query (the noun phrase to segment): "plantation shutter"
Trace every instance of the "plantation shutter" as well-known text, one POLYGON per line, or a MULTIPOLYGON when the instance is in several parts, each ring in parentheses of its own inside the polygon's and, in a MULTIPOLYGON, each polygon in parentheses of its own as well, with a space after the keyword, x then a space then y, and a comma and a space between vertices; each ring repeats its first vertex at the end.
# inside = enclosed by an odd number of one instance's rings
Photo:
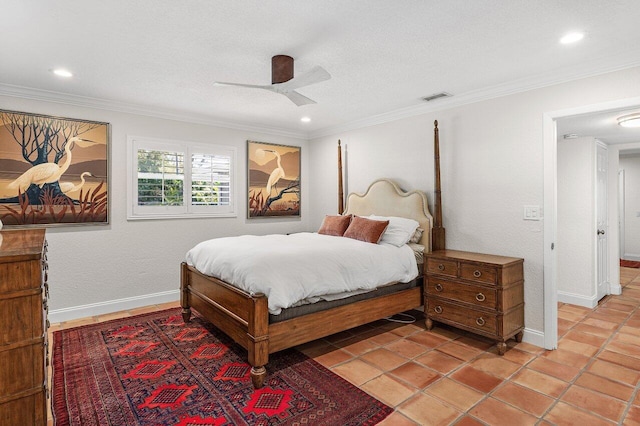
POLYGON ((129 137, 132 162, 130 169, 129 190, 129 219, 146 218, 165 218, 199 216, 235 216, 234 183, 235 149, 213 145, 196 144, 185 142, 161 141, 152 139, 129 137))
POLYGON ((233 179, 232 167, 234 160, 234 152, 227 149, 198 145, 191 148, 191 166, 190 209, 195 213, 206 211, 215 211, 222 213, 233 211, 232 183, 233 179))

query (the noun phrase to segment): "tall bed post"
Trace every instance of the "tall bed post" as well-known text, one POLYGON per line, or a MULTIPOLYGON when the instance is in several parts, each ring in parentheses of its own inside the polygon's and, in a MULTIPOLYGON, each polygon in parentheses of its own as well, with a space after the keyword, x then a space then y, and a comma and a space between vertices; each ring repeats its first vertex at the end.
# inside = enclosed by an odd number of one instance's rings
POLYGON ((338 140, 338 214, 342 215, 344 211, 344 201, 343 182, 342 161, 342 157, 341 142, 342 141, 338 140))
POLYGON ((442 222, 442 210, 441 191, 440 168, 439 136, 438 123, 436 119, 434 122, 434 157, 435 179, 435 189, 434 193, 435 197, 435 202, 434 209, 435 207, 434 225, 432 231, 432 250, 445 250, 445 229, 442 222))

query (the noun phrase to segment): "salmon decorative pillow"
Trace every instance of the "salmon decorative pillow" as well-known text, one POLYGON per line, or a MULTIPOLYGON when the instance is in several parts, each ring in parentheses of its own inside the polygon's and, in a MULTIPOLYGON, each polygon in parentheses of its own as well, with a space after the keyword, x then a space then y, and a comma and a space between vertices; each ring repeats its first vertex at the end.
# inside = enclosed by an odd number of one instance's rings
POLYGON ((377 244, 385 230, 389 224, 389 220, 383 221, 373 220, 358 216, 354 216, 349 226, 343 236, 350 238, 366 242, 377 244))
POLYGON ((343 236, 349 225, 351 221, 352 217, 351 215, 341 216, 334 216, 326 215, 320 228, 318 231, 318 234, 322 234, 336 236, 343 236))

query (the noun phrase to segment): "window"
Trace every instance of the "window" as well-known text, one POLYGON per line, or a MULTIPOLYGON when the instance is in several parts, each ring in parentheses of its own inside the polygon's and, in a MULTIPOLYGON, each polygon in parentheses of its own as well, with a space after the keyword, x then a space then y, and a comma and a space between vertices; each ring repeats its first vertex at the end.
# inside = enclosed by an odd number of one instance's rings
POLYGON ((216 216, 236 216, 233 191, 235 159, 235 148, 178 141, 170 141, 146 138, 128 137, 131 164, 129 169, 129 206, 128 219, 166 218, 216 216))

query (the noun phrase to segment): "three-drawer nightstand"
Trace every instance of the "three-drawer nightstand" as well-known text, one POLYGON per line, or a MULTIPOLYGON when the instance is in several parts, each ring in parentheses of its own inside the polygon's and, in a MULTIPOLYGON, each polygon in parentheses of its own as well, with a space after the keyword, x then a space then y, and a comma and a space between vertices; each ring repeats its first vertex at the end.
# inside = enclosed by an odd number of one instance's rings
POLYGON ((439 250, 425 254, 425 263, 424 300, 427 330, 432 330, 434 320, 496 340, 499 355, 503 355, 506 349, 506 341, 513 336, 519 343, 523 337, 524 323, 524 300, 523 259, 510 257, 451 250, 439 250))

